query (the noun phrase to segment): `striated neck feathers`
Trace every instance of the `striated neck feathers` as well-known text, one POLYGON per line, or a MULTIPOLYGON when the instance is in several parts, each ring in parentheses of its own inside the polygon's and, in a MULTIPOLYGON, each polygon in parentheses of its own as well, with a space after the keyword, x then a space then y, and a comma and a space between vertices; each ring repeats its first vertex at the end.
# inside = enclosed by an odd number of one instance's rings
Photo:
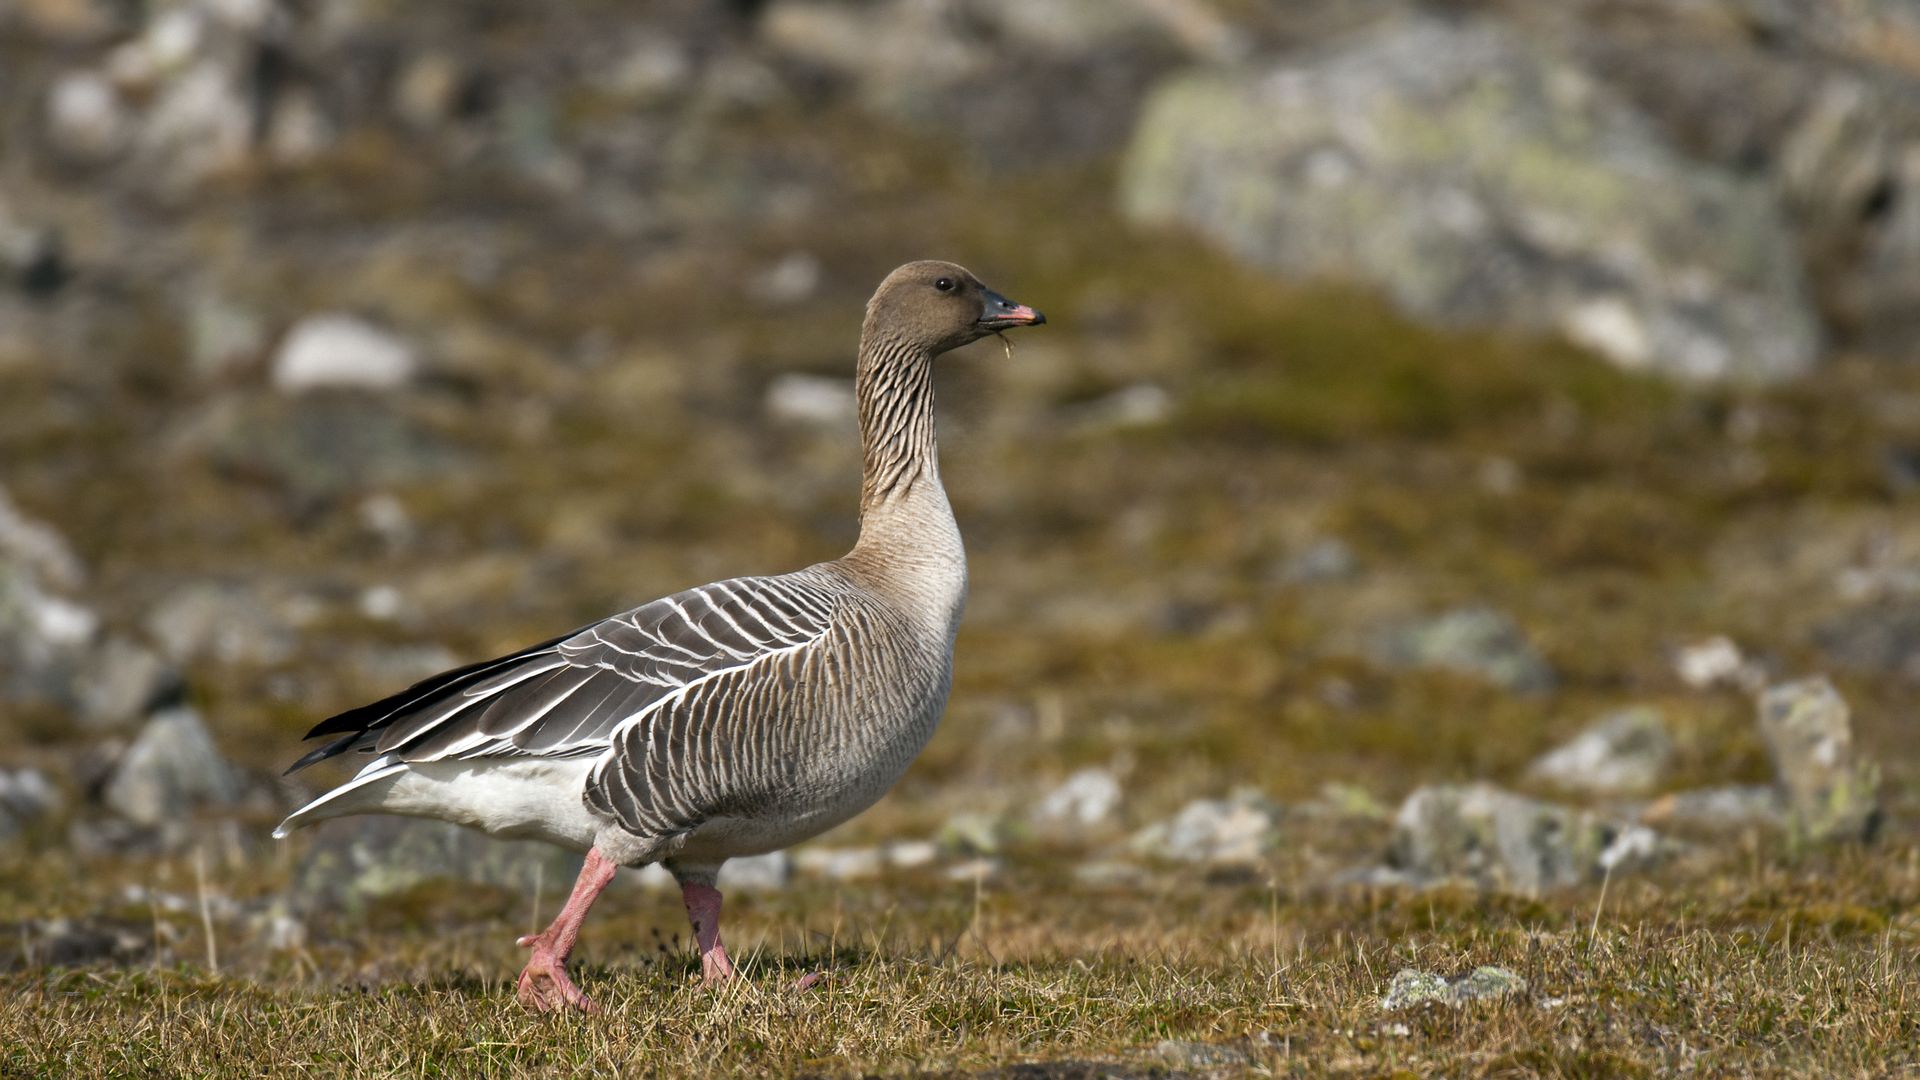
POLYGON ((863 335, 856 380, 856 390, 863 455, 861 509, 863 520, 891 505, 910 500, 918 488, 939 486, 932 355, 922 348, 869 330, 863 335))
POLYGON ((863 472, 859 540, 842 562, 859 573, 873 586, 897 598, 916 619, 951 643, 965 598, 966 576, 963 544, 938 472, 932 352, 876 331, 870 326, 863 336, 856 385, 863 454, 863 472))

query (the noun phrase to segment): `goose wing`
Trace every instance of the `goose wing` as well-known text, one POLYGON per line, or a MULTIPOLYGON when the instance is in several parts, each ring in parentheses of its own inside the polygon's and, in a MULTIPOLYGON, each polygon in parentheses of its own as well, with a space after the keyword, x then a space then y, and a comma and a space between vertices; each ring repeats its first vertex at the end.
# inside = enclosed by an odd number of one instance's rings
POLYGON ((306 738, 335 737, 294 763, 289 773, 348 750, 378 755, 378 761, 395 763, 508 756, 593 757, 607 752, 620 730, 722 674, 815 643, 831 629, 837 598, 832 578, 804 571, 781 576, 732 579, 677 593, 508 656, 456 669, 423 681, 389 698, 337 715, 313 727, 306 738))

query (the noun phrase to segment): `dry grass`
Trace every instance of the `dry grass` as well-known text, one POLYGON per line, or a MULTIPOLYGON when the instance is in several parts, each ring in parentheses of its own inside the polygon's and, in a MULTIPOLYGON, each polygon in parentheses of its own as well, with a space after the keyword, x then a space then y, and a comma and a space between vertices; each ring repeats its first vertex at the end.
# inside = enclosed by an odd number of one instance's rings
MULTIPOLYGON (((0 1070, 9 1075, 469 1075, 597 1071, 669 1076, 970 1072, 1052 1061, 1039 1075, 1079 1075, 1071 1061, 1169 1067, 1163 1039, 1222 1044, 1227 1073, 1450 1076, 1887 1075, 1920 1068, 1920 849, 1851 855, 1785 868, 1777 857, 1670 880, 1614 884, 1596 920, 1595 889, 1536 899, 1340 888, 1306 891, 1172 875, 1129 889, 1066 888, 1041 867, 985 889, 906 877, 838 890, 819 886, 736 902, 730 928, 749 977, 715 993, 694 987, 692 958, 651 931, 676 919, 666 895, 617 891, 588 926, 582 984, 607 1010, 599 1017, 530 1018, 511 999, 511 929, 496 920, 421 923, 373 934, 350 925, 278 959, 234 941, 239 975, 187 963, 119 970, 16 970, 0 983, 0 1070), (1525 997, 1472 1007, 1383 1013, 1378 998, 1401 966, 1456 973, 1483 964, 1507 965, 1531 983, 1525 997), (807 970, 830 971, 824 987, 798 996, 777 989, 807 970)), ((180 955, 198 948, 183 922, 180 955)))

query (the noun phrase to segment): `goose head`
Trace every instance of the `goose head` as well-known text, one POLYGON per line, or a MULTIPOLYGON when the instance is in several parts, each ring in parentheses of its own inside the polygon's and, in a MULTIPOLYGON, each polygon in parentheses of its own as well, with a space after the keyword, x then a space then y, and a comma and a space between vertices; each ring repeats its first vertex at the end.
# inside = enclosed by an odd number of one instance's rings
POLYGON ((930 260, 907 263, 893 271, 881 284, 868 304, 864 333, 869 340, 886 341, 936 355, 1009 328, 1044 324, 1045 316, 1031 307, 1013 302, 990 289, 965 268, 950 262, 930 260))

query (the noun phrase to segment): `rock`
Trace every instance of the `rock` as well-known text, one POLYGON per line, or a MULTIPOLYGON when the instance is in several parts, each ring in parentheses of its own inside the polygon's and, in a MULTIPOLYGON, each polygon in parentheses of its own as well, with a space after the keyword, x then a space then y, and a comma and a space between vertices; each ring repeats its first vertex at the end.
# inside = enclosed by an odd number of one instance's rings
POLYGON ((1426 786, 1409 795, 1396 816, 1388 863, 1413 882, 1463 878, 1485 887, 1528 893, 1598 881, 1608 873, 1634 869, 1661 858, 1669 846, 1646 827, 1611 821, 1595 814, 1529 799, 1484 784, 1426 786))
POLYGON ((71 707, 100 621, 88 607, 59 594, 77 585, 84 576, 80 563, 55 530, 20 513, 0 487, 0 700, 41 701, 71 707))
POLYGON ((0 768, 0 844, 6 843, 58 811, 62 803, 60 793, 41 771, 22 767, 13 769, 0 768))
POLYGON ((774 379, 767 388, 764 404, 768 416, 777 421, 836 431, 852 431, 857 423, 857 412, 851 379, 786 373, 774 379))
POLYGON ((445 474, 464 460, 454 448, 415 419, 396 395, 317 393, 297 396, 227 394, 183 419, 169 437, 174 454, 201 459, 222 472, 275 485, 299 504, 323 501, 380 488, 390 488, 445 474))
POLYGON ((1246 1045, 1238 1042, 1217 1043, 1167 1039, 1153 1046, 1152 1054, 1173 1067, 1210 1070, 1229 1069, 1247 1069, 1260 1064, 1264 1058, 1246 1045))
POLYGON ((20 954, 28 965, 55 968, 68 968, 101 964, 120 967, 131 967, 147 963, 156 944, 155 936, 169 936, 157 926, 105 920, 58 918, 31 922, 8 928, 10 939, 16 942, 20 954))
POLYGON ((1069 412, 1070 422, 1078 429, 1089 432, 1117 431, 1157 426, 1171 419, 1175 411, 1174 397, 1162 387, 1149 383, 1140 383, 1118 389, 1095 399, 1074 406, 1069 412))
POLYGON ((420 364, 412 346, 396 336, 355 317, 341 314, 323 314, 305 317, 288 333, 273 361, 273 383, 281 392, 296 393, 324 387, 384 390, 402 387, 414 377, 420 364))
POLYGON ((69 159, 84 164, 93 164, 107 160, 124 148, 129 138, 130 119, 116 89, 108 79, 93 71, 72 71, 57 78, 47 90, 45 120, 48 137, 55 148, 69 159))
POLYGON ((1147 871, 1136 863, 1114 859, 1102 859, 1075 865, 1073 873, 1075 880, 1082 885, 1099 888, 1128 886, 1139 883, 1148 877, 1147 871))
MULTIPOLYGON (((164 81, 153 104, 147 110, 133 138, 135 160, 140 173, 162 193, 175 196, 220 173, 236 168, 248 158, 253 130, 253 112, 242 80, 219 60, 209 58, 164 81)), ((166 58, 154 62, 165 66, 166 58)))
POLYGON ((936 840, 939 846, 950 852, 973 855, 993 855, 1001 849, 1005 831, 1005 823, 997 816, 979 812, 963 812, 952 815, 943 825, 936 840))
POLYGON ((879 873, 884 863, 884 854, 879 848, 834 848, 802 847, 793 852, 793 864, 796 869, 808 875, 843 881, 871 877, 879 873))
POLYGON ((293 630, 271 600, 236 582, 196 582, 174 588, 150 611, 146 620, 147 631, 172 661, 182 664, 207 657, 228 664, 240 663, 266 665, 281 662, 291 655, 297 642, 293 630))
POLYGON ((784 851, 776 851, 761 855, 731 859, 724 864, 722 871, 727 888, 745 891, 771 891, 784 888, 791 879, 793 867, 791 855, 784 851))
POLYGON ((1230 27, 1190 0, 979 0, 963 18, 954 6, 902 0, 857 3, 790 0, 769 6, 755 26, 767 48, 788 61, 852 85, 852 97, 870 111, 923 132, 934 133, 993 169, 1027 169, 1098 158, 1124 143, 1138 101, 1156 76, 1194 58, 1237 53, 1241 47, 1230 27), (1002 28, 993 34, 978 33, 978 27, 1002 28))
POLYGON ((1646 707, 1630 707, 1605 716, 1567 743, 1535 760, 1527 773, 1533 779, 1567 790, 1604 795, 1637 794, 1656 788, 1672 761, 1674 746, 1658 710, 1646 707))
POLYGON ((1811 842, 1872 839, 1880 823, 1879 770, 1872 762, 1860 760, 1853 743, 1849 708, 1824 676, 1773 686, 1759 697, 1758 720, 1788 804, 1789 827, 1796 837, 1811 842))
POLYGON ((1493 1000, 1524 995, 1528 987, 1526 980, 1508 969, 1492 966, 1481 966, 1464 976, 1450 980, 1436 974, 1410 968, 1403 969, 1395 974, 1382 1001, 1382 1008, 1387 1011, 1395 1011, 1429 1003, 1458 1007, 1472 1002, 1493 1000))
POLYGON ((468 79, 455 59, 445 53, 433 52, 417 57, 407 63, 396 80, 391 104, 396 113, 404 120, 419 128, 428 129, 437 127, 455 115, 468 79))
POLYGON ((58 589, 78 588, 86 578, 84 566, 57 530, 22 513, 12 501, 4 487, 0 487, 0 558, 19 566, 58 589))
POLYGON ((1074 773, 1040 800, 1033 810, 1033 819, 1038 823, 1057 823, 1089 828, 1107 821, 1119 805, 1121 794, 1120 782, 1107 769, 1085 768, 1074 773))
POLYGON ((1344 580, 1353 577, 1358 570, 1358 561, 1348 546, 1338 538, 1324 538, 1314 542, 1284 561, 1278 568, 1278 577, 1281 582, 1292 585, 1308 585, 1344 580))
POLYGON ((1899 596, 1864 605, 1824 621, 1814 628, 1814 641, 1836 666, 1853 671, 1893 675, 1909 683, 1920 683, 1920 599, 1899 596))
POLYGON ((299 860, 291 902, 301 911, 328 909, 358 912, 370 901, 399 894, 431 882, 450 881, 492 886, 531 895, 538 888, 544 909, 551 911, 568 893, 582 866, 581 856, 541 842, 501 840, 461 826, 435 820, 374 815, 326 821, 310 832, 314 839, 299 860))
POLYGON ((747 291, 752 298, 766 305, 780 307, 794 305, 811 297, 819 287, 822 270, 819 260, 808 252, 793 252, 784 256, 752 278, 748 283, 747 291))
POLYGON ((1241 864, 1260 862, 1277 841, 1280 809, 1255 792, 1242 791, 1227 799, 1201 799, 1188 803, 1175 817, 1140 830, 1129 843, 1134 851, 1145 856, 1178 861, 1241 864))
POLYGON ((1640 820, 1647 825, 1665 829, 1705 832, 1729 832, 1756 827, 1781 828, 1786 823, 1786 803, 1780 791, 1772 786, 1737 785, 1670 793, 1655 800, 1641 811, 1640 820))
POLYGON ((888 866, 897 869, 916 869, 931 865, 939 858, 940 850, 936 843, 929 841, 894 841, 885 847, 885 856, 888 866))
POLYGON ((598 83, 605 91, 633 106, 646 107, 672 99, 687 89, 695 70, 694 62, 686 47, 679 42, 655 36, 641 42, 621 57, 619 61, 598 83))
POLYGON ((186 819, 197 809, 234 803, 241 794, 240 779, 223 758, 197 713, 189 707, 179 706, 153 715, 120 759, 103 789, 103 800, 109 808, 127 820, 142 826, 165 826, 186 819))
POLYGON ((1519 692, 1548 691, 1555 683, 1553 671, 1528 642, 1520 629, 1510 618, 1489 608, 1462 608, 1388 629, 1375 643, 1374 658, 1389 666, 1445 670, 1480 677, 1502 688, 1519 692))
POLYGON ((1673 140, 1701 159, 1760 178, 1780 193, 1827 321, 1846 348, 1909 361, 1920 354, 1920 226, 1920 211, 1906 195, 1920 180, 1920 80, 1901 52, 1915 47, 1907 5, 1815 1, 1804 4, 1633 5, 1614 2, 1606 17, 1566 20, 1552 34, 1583 58, 1586 69, 1628 98, 1673 140), (1719 20, 1699 20, 1700 10, 1724 9, 1719 20))
POLYGON ((183 685, 179 670, 151 650, 124 637, 113 636, 108 638, 84 663, 86 676, 77 687, 78 715, 84 726, 96 731, 116 728, 146 714, 178 694, 183 685))
POLYGON ((1295 277, 1349 279, 1375 285, 1410 313, 1433 320, 1559 332, 1626 367, 1657 370, 1692 379, 1781 377, 1805 372, 1814 364, 1822 338, 1783 209, 1764 184, 1682 156, 1611 92, 1567 58, 1488 21, 1396 20, 1313 54, 1256 71, 1177 76, 1153 91, 1122 169, 1121 206, 1132 221, 1188 225, 1250 263, 1295 277))
POLYGON ((211 379, 226 375, 253 361, 264 353, 267 341, 265 321, 252 311, 213 294, 202 294, 194 298, 187 311, 188 358, 195 375, 211 379))
POLYGON ((1733 641, 1723 636, 1717 636, 1679 649, 1674 658, 1674 670, 1683 683, 1694 689, 1707 689, 1715 686, 1726 685, 1757 691, 1764 673, 1757 664, 1747 659, 1733 641))

